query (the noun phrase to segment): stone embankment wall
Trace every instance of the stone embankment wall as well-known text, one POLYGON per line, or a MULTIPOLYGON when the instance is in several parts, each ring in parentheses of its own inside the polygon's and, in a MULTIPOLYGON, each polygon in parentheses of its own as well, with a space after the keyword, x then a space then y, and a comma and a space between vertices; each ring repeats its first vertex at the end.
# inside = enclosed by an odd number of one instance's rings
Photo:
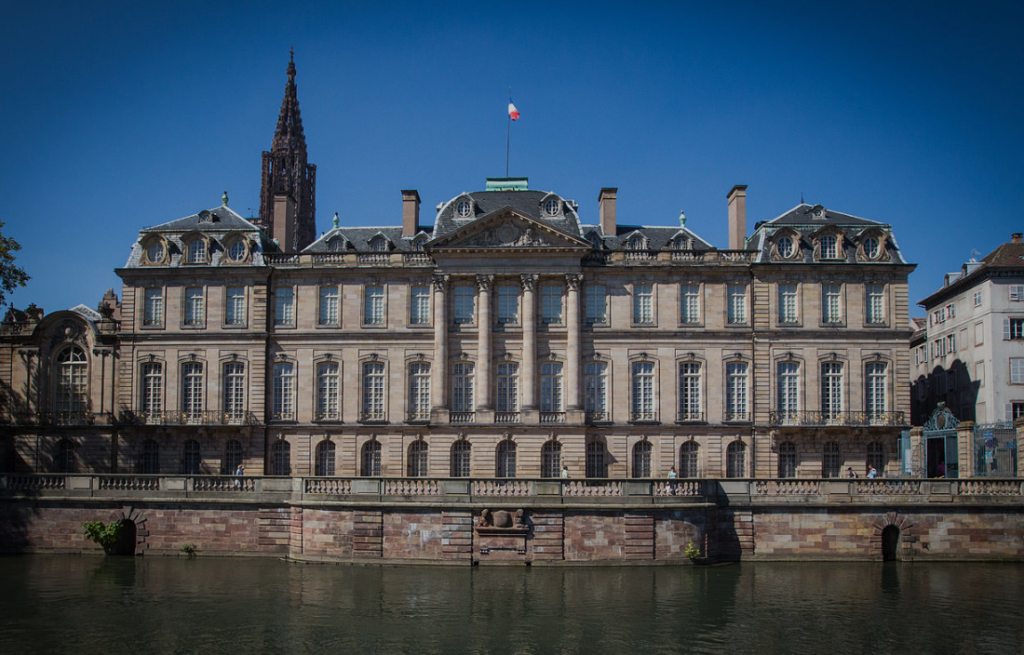
POLYGON ((441 494, 434 498, 341 494, 316 499, 303 492, 304 481, 248 481, 239 491, 229 485, 219 491, 184 493, 173 479, 140 491, 120 490, 114 495, 98 492, 103 481, 92 480, 87 494, 81 482, 66 481, 62 488, 20 489, 8 479, 0 487, 0 553, 48 552, 101 553, 99 547, 84 539, 82 523, 94 520, 130 520, 136 527, 136 554, 178 554, 184 544, 195 544, 202 555, 286 557, 309 561, 463 564, 688 564, 687 547, 692 543, 705 561, 764 560, 883 560, 885 535, 896 536, 894 556, 906 560, 1024 560, 1024 488, 1015 480, 970 487, 918 481, 915 494, 882 494, 885 488, 832 482, 815 482, 818 493, 782 493, 763 483, 716 484, 715 492, 679 497, 660 495, 656 483, 650 496, 586 497, 527 495, 515 498, 441 494), (524 512, 515 525, 481 524, 482 510, 510 515, 521 508, 524 512), (275 483, 295 492, 273 491, 275 483))

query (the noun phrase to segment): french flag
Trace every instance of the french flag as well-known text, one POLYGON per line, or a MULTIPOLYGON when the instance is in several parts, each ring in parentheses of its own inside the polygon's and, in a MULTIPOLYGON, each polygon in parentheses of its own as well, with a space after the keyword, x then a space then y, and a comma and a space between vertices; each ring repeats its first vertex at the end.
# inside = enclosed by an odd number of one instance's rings
POLYGON ((511 120, 514 121, 520 117, 520 113, 512 101, 510 96, 508 107, 508 113, 511 120))

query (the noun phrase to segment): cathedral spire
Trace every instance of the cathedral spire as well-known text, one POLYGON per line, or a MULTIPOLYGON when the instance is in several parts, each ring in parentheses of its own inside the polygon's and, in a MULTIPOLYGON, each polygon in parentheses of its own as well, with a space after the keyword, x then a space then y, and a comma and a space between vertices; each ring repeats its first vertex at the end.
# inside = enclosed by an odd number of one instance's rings
POLYGON ((284 96, 270 152, 263 152, 260 216, 259 224, 275 238, 285 252, 297 252, 313 242, 315 238, 315 165, 308 164, 305 140, 297 96, 295 58, 291 49, 284 96))

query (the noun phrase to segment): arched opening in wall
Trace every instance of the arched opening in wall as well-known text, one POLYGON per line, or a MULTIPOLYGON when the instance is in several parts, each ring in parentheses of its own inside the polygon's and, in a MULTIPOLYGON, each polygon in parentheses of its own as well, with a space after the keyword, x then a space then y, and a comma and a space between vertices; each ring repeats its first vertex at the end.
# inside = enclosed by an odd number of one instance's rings
POLYGON ((900 529, 894 525, 890 525, 882 530, 882 551, 883 561, 897 561, 897 553, 900 537, 900 529))
POLYGON ((135 552, 137 537, 137 527, 134 521, 126 518, 119 521, 122 527, 121 534, 117 541, 105 548, 106 553, 110 555, 123 556, 134 556, 135 552))
POLYGON ((363 444, 361 458, 361 476, 366 477, 381 477, 381 443, 375 440, 371 440, 363 444))

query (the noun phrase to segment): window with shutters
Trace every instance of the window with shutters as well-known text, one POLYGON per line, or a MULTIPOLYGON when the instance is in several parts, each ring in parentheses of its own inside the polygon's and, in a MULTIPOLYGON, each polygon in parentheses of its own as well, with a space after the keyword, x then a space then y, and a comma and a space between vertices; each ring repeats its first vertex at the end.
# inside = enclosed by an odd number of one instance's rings
POLYGON ((1015 340, 1024 339, 1024 318, 1009 318, 1004 320, 1006 329, 1004 330, 1006 339, 1015 340))
POLYGON ((1013 384, 1024 384, 1024 358, 1009 358, 1010 382, 1013 384))
POLYGON ((1024 285, 1010 285, 1008 289, 1009 299, 1012 302, 1024 302, 1024 285))

